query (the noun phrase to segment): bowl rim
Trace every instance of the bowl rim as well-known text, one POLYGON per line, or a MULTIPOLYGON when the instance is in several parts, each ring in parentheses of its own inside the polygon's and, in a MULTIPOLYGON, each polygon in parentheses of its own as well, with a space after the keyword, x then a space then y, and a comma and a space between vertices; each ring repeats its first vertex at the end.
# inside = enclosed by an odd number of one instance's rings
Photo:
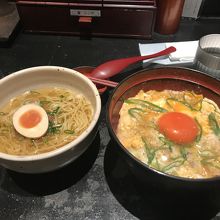
POLYGON ((13 78, 20 75, 25 75, 29 73, 31 71, 36 71, 34 70, 41 71, 49 70, 52 71, 60 71, 60 73, 64 72, 70 75, 75 75, 87 84, 93 93, 95 98, 95 102, 96 108, 94 111, 93 119, 89 125, 84 132, 80 134, 77 138, 70 142, 54 150, 34 155, 14 155, 1 152, 0 153, 0 159, 2 159, 10 161, 20 161, 25 162, 32 161, 32 162, 54 157, 63 153, 69 150, 82 142, 92 131, 96 125, 99 119, 101 111, 101 98, 99 93, 94 83, 88 78, 84 75, 77 71, 70 68, 63 67, 59 66, 46 65, 42 66, 36 66, 23 69, 20 70, 12 73, 0 79, 0 85, 11 80, 13 78))
MULTIPOLYGON (((193 72, 204 75, 206 77, 210 78, 212 81, 215 80, 219 83, 219 87, 220 85, 220 81, 201 71, 200 71, 186 67, 181 67, 168 66, 164 67, 160 67, 146 68, 138 71, 132 74, 125 78, 115 87, 110 96, 107 103, 107 111, 106 118, 108 130, 109 130, 111 135, 117 143, 118 145, 123 151, 127 155, 133 160, 135 161, 135 163, 142 167, 146 170, 150 170, 152 172, 163 176, 171 179, 186 182, 191 182, 195 183, 202 182, 210 182, 218 180, 220 180, 220 176, 218 176, 207 178, 190 178, 178 176, 171 175, 152 168, 137 158, 126 149, 121 143, 113 129, 111 125, 110 118, 110 114, 109 108, 114 95, 118 88, 129 79, 134 76, 143 72, 147 72, 164 69, 173 69, 184 70, 193 72)), ((134 85, 127 88, 129 89, 136 85, 137 84, 134 85)), ((184 80, 183 78, 179 79, 177 77, 177 80, 184 80)), ((162 78, 157 78, 153 80, 158 80, 162 78)), ((189 80, 185 81, 191 82, 193 82, 189 80)), ((212 90, 212 91, 216 93, 217 92, 212 90)), ((148 79, 151 80, 153 79, 148 79)))

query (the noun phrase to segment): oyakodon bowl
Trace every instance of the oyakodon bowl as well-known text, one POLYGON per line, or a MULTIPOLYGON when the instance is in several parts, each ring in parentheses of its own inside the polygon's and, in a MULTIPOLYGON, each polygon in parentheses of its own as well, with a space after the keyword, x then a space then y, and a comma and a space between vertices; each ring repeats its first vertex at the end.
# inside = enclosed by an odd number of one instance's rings
POLYGON ((95 85, 86 77, 80 73, 74 70, 62 67, 54 66, 41 66, 24 69, 11 74, 5 77, 0 80, 0 107, 4 106, 9 100, 27 91, 44 88, 59 87, 77 91, 86 97, 91 103, 93 110, 92 120, 86 130, 74 140, 67 144, 49 152, 39 154, 26 156, 20 156, 12 155, 0 152, 0 165, 14 171, 26 173, 42 173, 58 169, 78 158, 89 146, 95 138, 98 129, 98 121, 101 109, 101 101, 99 93, 95 85))
POLYGON ((107 111, 107 123, 110 134, 114 144, 129 166, 131 171, 137 178, 141 182, 145 183, 149 186, 164 190, 186 193, 186 190, 190 192, 219 192, 220 184, 220 177, 216 177, 204 179, 193 179, 174 176, 161 172, 150 167, 142 162, 130 153, 121 143, 117 136, 116 130, 118 125, 119 117, 119 112, 122 106, 124 100, 134 96, 142 89, 145 91, 154 90, 161 91, 166 89, 171 90, 182 91, 187 90, 202 94, 206 97, 216 102, 220 107, 220 81, 217 80, 197 71, 185 68, 169 67, 159 68, 140 71, 128 77, 119 84, 113 92, 108 102, 107 111))

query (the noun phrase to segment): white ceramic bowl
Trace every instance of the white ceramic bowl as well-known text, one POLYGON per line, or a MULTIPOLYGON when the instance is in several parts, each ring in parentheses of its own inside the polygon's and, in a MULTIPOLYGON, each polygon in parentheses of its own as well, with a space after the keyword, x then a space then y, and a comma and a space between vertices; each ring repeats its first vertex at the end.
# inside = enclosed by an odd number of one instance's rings
POLYGON ((25 173, 41 173, 55 170, 73 161, 81 155, 85 151, 95 138, 97 131, 97 123, 100 115, 101 107, 101 101, 99 93, 94 84, 86 77, 78 72, 68 68, 53 66, 40 66, 21 70, 7 76, 0 80, 0 106, 4 105, 12 98, 26 91, 50 86, 57 86, 76 89, 86 96, 90 101, 94 109, 93 119, 88 127, 78 138, 58 149, 49 152, 36 155, 26 156, 19 156, 0 153, 0 165, 12 170, 25 173))

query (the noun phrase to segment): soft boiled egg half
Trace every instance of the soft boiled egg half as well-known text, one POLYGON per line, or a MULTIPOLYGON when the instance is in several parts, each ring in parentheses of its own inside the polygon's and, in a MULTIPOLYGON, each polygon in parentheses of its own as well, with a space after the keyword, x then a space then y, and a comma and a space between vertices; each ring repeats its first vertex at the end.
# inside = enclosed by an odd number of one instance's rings
POLYGON ((24 136, 28 138, 39 138, 45 134, 48 128, 49 120, 48 121, 48 116, 46 112, 43 108, 38 105, 34 104, 26 104, 21 107, 14 113, 13 118, 13 125, 17 132, 24 136))

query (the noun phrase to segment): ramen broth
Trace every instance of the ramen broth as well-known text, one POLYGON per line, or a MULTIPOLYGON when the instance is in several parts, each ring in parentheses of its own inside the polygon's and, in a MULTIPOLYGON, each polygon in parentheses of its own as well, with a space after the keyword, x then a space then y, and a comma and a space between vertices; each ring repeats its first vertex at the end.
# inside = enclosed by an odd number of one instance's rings
POLYGON ((174 91, 170 90, 158 91, 152 90, 145 92, 141 90, 137 95, 125 100, 120 111, 120 117, 117 129, 117 135, 120 141, 129 152, 141 161, 151 167, 162 172, 177 176, 189 178, 208 178, 220 175, 220 111, 216 103, 204 97, 200 94, 196 94, 190 91, 174 91))
POLYGON ((27 91, 20 95, 10 100, 4 107, 0 109, 0 152, 16 155, 34 155, 54 150, 61 147, 77 138, 89 125, 93 116, 93 109, 91 104, 85 96, 75 91, 69 89, 56 87, 58 88, 45 88, 32 91, 27 91), (21 106, 32 103, 41 106, 46 111, 49 121, 49 125, 45 135, 37 139, 27 138, 21 135, 14 129, 12 121, 13 115, 21 106))

